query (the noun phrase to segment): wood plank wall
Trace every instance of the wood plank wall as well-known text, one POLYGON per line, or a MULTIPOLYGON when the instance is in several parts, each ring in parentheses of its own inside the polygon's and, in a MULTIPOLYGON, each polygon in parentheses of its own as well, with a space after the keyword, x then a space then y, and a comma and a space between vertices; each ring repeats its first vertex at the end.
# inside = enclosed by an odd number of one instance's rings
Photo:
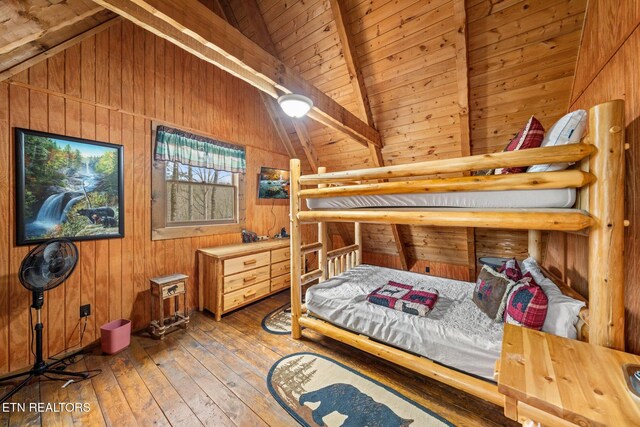
MULTIPOLYGON (((532 114, 547 128, 567 111, 587 0, 512 1, 498 2, 488 0, 466 0, 469 35, 469 66, 470 110, 472 154, 481 154, 503 150, 509 141, 524 125, 532 114)), ((476 256, 527 257, 527 233, 517 231, 476 229, 476 256)))
POLYGON ((145 327, 150 319, 148 281, 151 277, 178 272, 190 275, 189 300, 193 308, 197 299, 194 252, 199 248, 241 242, 240 234, 157 241, 150 240, 150 173, 152 160, 151 121, 158 120, 247 146, 247 228, 260 234, 273 233, 288 222, 288 203, 257 200, 257 176, 260 165, 288 168, 288 158, 255 89, 128 22, 116 25, 0 84, 0 373, 16 370, 33 362, 29 344, 29 317, 30 293, 19 284, 17 271, 29 248, 14 246, 14 160, 13 127, 22 127, 120 144, 125 148, 125 239, 81 242, 79 266, 68 281, 45 295, 44 318, 45 355, 54 355, 64 350, 87 345, 100 337, 100 325, 121 317, 133 319, 135 329, 145 327), (79 305, 88 303, 93 307, 82 342, 79 335, 85 324, 79 320, 79 305))
MULTIPOLYGON (((640 3, 634 0, 622 0, 618 2, 603 0, 590 0, 571 99, 570 109, 584 108, 613 99, 624 99, 626 103, 626 138, 630 146, 626 158, 626 191, 625 195, 626 217, 632 223, 625 232, 626 334, 626 350, 640 355, 640 187, 639 183, 640 143, 640 61, 638 55, 640 48, 640 3)), ((564 278, 583 295, 588 295, 587 268, 588 259, 586 238, 580 236, 551 233, 547 250, 546 265, 564 278)))

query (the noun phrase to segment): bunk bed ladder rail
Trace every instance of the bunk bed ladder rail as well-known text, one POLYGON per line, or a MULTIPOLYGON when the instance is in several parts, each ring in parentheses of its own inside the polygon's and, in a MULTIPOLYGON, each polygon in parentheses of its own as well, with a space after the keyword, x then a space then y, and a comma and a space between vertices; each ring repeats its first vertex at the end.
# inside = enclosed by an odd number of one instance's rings
POLYGON ((301 199, 300 194, 300 184, 301 168, 299 159, 291 159, 290 164, 290 245, 291 261, 290 265, 291 273, 291 334, 293 339, 301 339, 301 327, 299 322, 302 314, 302 274, 303 270, 302 235, 300 224, 298 217, 300 210, 301 199))
MULTIPOLYGON (((292 337, 298 339, 301 335, 299 319, 306 310, 302 300, 302 286, 312 283, 316 280, 323 281, 338 275, 353 268, 362 263, 362 231, 360 222, 354 223, 354 244, 327 252, 327 248, 330 238, 326 222, 318 222, 318 242, 302 245, 302 232, 298 215, 300 211, 301 199, 300 179, 301 171, 299 159, 291 159, 290 174, 291 186, 290 209, 291 236, 290 241, 291 249, 291 290, 292 312, 292 337), (318 253, 318 268, 303 274, 305 256, 311 253, 318 253)), ((326 173, 326 167, 318 167, 318 173, 326 173)), ((317 188, 324 188, 326 184, 320 184, 317 188)))

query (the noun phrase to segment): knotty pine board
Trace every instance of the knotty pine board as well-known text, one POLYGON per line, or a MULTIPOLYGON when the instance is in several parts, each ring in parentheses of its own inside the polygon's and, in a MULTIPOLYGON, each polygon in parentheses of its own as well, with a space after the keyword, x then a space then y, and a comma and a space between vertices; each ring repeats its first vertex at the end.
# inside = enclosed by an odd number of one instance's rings
MULTIPOLYGON (((24 127, 124 145, 125 238, 78 243, 80 258, 78 267, 68 281, 45 295, 45 355, 54 355, 64 350, 86 345, 99 338, 101 324, 122 317, 132 319, 136 329, 145 327, 150 321, 148 287, 149 277, 176 272, 190 275, 189 300, 192 308, 197 302, 197 272, 194 255, 197 248, 240 242, 240 233, 151 242, 150 235, 151 120, 159 120, 194 131, 217 135, 220 139, 245 145, 247 149, 247 228, 260 234, 275 233, 281 226, 288 226, 288 203, 257 200, 257 176, 261 165, 288 169, 288 157, 255 89, 128 22, 122 22, 44 61, 0 84, 0 191, 0 257, 0 374, 30 365, 28 314, 31 296, 19 283, 16 272, 29 247, 15 247, 14 158, 13 127, 24 127), (79 334, 85 324, 78 317, 80 303, 92 304, 92 314, 81 343, 79 334)), ((313 239, 313 230, 307 230, 308 237, 313 239)))

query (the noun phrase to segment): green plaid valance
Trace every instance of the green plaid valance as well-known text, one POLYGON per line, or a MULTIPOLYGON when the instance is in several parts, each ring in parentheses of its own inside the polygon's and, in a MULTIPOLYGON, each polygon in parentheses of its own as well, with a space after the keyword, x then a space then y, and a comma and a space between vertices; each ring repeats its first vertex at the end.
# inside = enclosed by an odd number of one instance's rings
POLYGON ((223 171, 244 173, 246 169, 245 147, 226 143, 165 126, 157 126, 155 160, 170 161, 197 167, 203 167, 223 171))

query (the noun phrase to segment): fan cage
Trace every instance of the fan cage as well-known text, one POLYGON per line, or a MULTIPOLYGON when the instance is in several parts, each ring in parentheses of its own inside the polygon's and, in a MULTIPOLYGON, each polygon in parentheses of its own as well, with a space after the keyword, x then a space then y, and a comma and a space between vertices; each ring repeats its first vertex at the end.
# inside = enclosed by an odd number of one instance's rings
POLYGON ((78 256, 78 251, 76 245, 68 239, 53 239, 38 245, 32 249, 22 261, 19 272, 19 279, 22 285, 28 290, 34 292, 42 292, 55 288, 64 282, 73 272, 77 264, 78 256))

